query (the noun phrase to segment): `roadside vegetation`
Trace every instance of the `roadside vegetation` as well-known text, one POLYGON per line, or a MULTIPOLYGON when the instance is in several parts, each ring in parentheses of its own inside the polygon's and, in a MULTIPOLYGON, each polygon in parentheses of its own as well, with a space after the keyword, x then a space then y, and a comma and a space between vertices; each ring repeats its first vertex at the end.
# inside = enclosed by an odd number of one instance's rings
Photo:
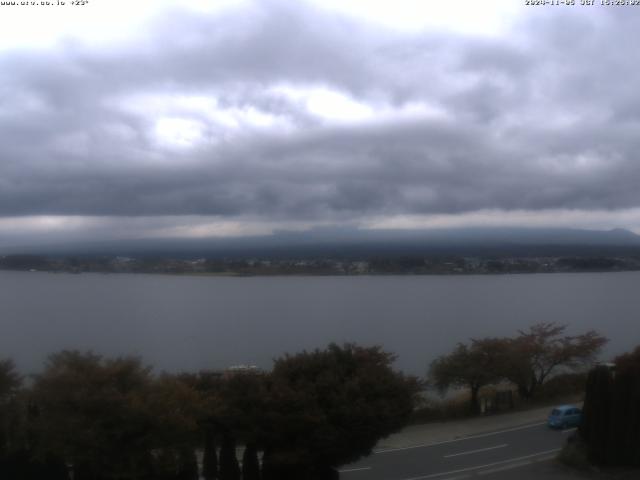
POLYGON ((571 436, 558 457, 562 463, 578 470, 592 471, 601 469, 614 475, 637 475, 640 467, 640 345, 632 352, 619 356, 610 364, 595 364, 596 360, 607 339, 593 330, 579 335, 566 335, 566 326, 548 322, 534 325, 512 337, 473 339, 468 343, 460 343, 450 353, 433 360, 428 373, 430 384, 450 396, 439 402, 428 400, 414 412, 412 422, 450 419, 477 414, 486 411, 507 410, 522 406, 539 405, 554 399, 565 399, 577 394, 584 400, 583 419, 577 432, 571 436), (451 390, 458 392, 452 396, 451 390))
POLYGON ((640 468, 640 345, 634 351, 617 357, 612 365, 602 365, 591 370, 588 377, 584 407, 584 418, 574 442, 565 449, 564 457, 575 463, 585 463, 601 467, 631 467, 640 468))
MULTIPOLYGON (((463 389, 467 400, 466 408, 459 406, 451 410, 475 415, 483 410, 483 399, 485 408, 502 409, 514 408, 517 402, 531 402, 584 391, 587 369, 592 365, 607 339, 595 331, 573 336, 565 334, 566 326, 550 322, 544 322, 535 325, 513 337, 473 339, 468 343, 459 343, 451 353, 441 356, 431 363, 428 375, 431 384, 443 394, 452 389, 463 389)), ((455 398, 447 401, 450 406, 455 398)))
POLYGON ((394 371, 391 367, 394 357, 378 347, 365 348, 350 344, 342 346, 332 344, 326 349, 285 356, 276 360, 270 372, 243 370, 222 372, 206 371, 176 375, 155 374, 137 358, 106 358, 90 353, 63 351, 50 356, 44 369, 27 387, 10 360, 0 362, 0 478, 14 479, 81 480, 198 480, 200 472, 206 480, 251 480, 324 479, 337 478, 336 467, 368 454, 379 439, 402 428, 411 414, 419 387, 417 380, 394 371), (238 462, 238 451, 244 451, 242 461, 238 462))
POLYGON ((271 371, 245 369, 157 375, 137 357, 106 358, 90 352, 64 351, 51 355, 39 374, 23 379, 10 360, 0 361, 0 478, 64 480, 199 480, 285 480, 292 479, 324 480, 338 478, 337 468, 370 453, 378 441, 410 423, 443 420, 486 412, 518 408, 581 392, 588 386, 582 435, 563 455, 573 463, 639 462, 640 350, 616 359, 616 370, 601 366, 587 373, 607 339, 594 331, 568 336, 564 325, 539 323, 513 337, 473 339, 431 362, 427 383, 450 395, 439 402, 421 395, 425 383, 392 370, 394 356, 378 347, 330 344, 326 349, 284 356, 275 360, 271 371))

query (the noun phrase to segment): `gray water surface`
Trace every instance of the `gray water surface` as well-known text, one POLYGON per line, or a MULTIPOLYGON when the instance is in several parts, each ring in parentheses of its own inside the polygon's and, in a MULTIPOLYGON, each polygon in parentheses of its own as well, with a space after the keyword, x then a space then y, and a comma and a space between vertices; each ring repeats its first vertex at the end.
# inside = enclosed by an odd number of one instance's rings
POLYGON ((499 276, 379 276, 349 277, 261 277, 241 278, 111 274, 83 274, 79 275, 0 271, 0 357, 12 357, 23 372, 39 371, 47 354, 63 349, 90 349, 107 355, 136 354, 158 370, 174 371, 205 368, 222 368, 239 364, 253 364, 269 369, 274 357, 337 342, 353 341, 364 345, 379 344, 398 355, 396 366, 409 373, 423 375, 431 359, 452 349, 456 342, 475 337, 511 335, 537 321, 556 321, 568 324, 572 334, 594 328, 612 339, 604 353, 605 358, 640 345, 640 273, 507 275, 499 276))

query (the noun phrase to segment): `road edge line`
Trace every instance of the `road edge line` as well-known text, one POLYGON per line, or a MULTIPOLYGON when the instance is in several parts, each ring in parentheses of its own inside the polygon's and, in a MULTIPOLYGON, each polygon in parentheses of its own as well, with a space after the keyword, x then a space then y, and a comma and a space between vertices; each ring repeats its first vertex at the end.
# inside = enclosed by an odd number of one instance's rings
POLYGON ((405 447, 392 448, 373 451, 373 455, 378 454, 389 453, 419 448, 424 448, 441 445, 473 439, 486 437, 525 429, 545 425, 546 421, 533 424, 529 424, 512 428, 491 432, 471 435, 450 440, 425 444, 413 445, 405 447))

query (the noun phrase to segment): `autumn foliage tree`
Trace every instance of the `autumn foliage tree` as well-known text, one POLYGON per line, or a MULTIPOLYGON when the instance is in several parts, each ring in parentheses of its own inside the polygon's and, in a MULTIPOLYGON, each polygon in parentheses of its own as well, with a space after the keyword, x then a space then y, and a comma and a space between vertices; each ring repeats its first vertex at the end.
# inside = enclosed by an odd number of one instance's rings
POLYGON ((219 480, 219 465, 218 456, 219 434, 225 427, 220 422, 220 406, 222 399, 222 389, 223 381, 221 372, 206 370, 202 370, 196 373, 182 373, 177 378, 199 395, 201 409, 197 419, 198 434, 203 448, 202 467, 202 475, 205 480, 219 480))
POLYGON ((265 421, 270 427, 270 433, 265 439, 264 480, 332 478, 337 474, 332 468, 351 462, 370 453, 378 440, 400 429, 406 422, 413 410, 414 398, 418 390, 417 380, 393 371, 392 366, 394 356, 377 347, 365 348, 350 344, 342 346, 332 344, 326 349, 285 356, 276 360, 270 379, 268 404, 265 410, 265 421))
POLYGON ((187 385, 167 375, 156 378, 151 375, 151 369, 143 365, 139 359, 130 357, 109 359, 90 353, 63 351, 50 357, 43 373, 37 376, 32 393, 32 401, 37 411, 33 426, 41 449, 63 459, 72 466, 75 480, 121 478, 144 479, 148 478, 197 480, 197 469, 194 452, 195 430, 199 398, 187 385))
POLYGON ((494 383, 501 378, 506 342, 501 339, 488 338, 479 340, 471 340, 470 345, 459 343, 451 354, 441 356, 433 361, 430 367, 429 376, 435 386, 442 392, 452 386, 469 388, 470 396, 470 412, 475 413, 479 412, 479 391, 483 386, 494 383))
POLYGON ((615 364, 617 369, 622 372, 631 371, 636 372, 640 371, 640 346, 637 346, 632 352, 620 355, 615 360, 615 364))
POLYGON ((199 445, 198 426, 197 422, 205 408, 201 398, 197 392, 174 375, 164 374, 150 382, 141 394, 141 406, 145 409, 148 432, 146 446, 154 452, 161 452, 165 461, 164 472, 160 472, 158 466, 154 466, 155 475, 164 475, 172 480, 198 480, 199 476, 195 449, 199 445))
MULTIPOLYGON (((21 449, 17 458, 5 463, 0 449, 0 478, 76 480, 197 480, 201 475, 208 480, 286 480, 290 479, 321 480, 338 478, 335 468, 369 453, 379 439, 401 428, 412 413, 419 382, 392 370, 394 356, 377 347, 366 348, 348 344, 283 357, 277 360, 272 371, 257 374, 202 372, 198 374, 156 375, 136 357, 108 358, 88 352, 64 351, 50 356, 43 371, 34 377, 33 385, 21 391, 16 418, 23 418, 21 449), (241 470, 236 457, 236 445, 245 448, 241 470), (196 449, 204 449, 201 470, 195 455, 196 449)), ((20 383, 12 364, 4 361, 0 366, 0 415, 8 399, 14 398, 20 383)))
POLYGON ((535 325, 513 337, 474 339, 468 344, 459 343, 451 353, 438 358, 430 365, 429 376, 433 384, 442 391, 450 387, 464 387, 470 391, 470 408, 474 413, 479 410, 478 396, 480 389, 484 386, 504 380, 508 380, 517 387, 520 397, 526 399, 532 399, 544 384, 557 373, 573 371, 587 367, 594 361, 607 339, 594 331, 574 336, 565 334, 566 326, 550 322, 543 322, 535 325))
POLYGON ((220 383, 217 406, 213 413, 219 430, 222 435, 222 447, 220 453, 220 480, 237 480, 242 476, 243 480, 251 480, 255 475, 255 466, 258 462, 258 447, 264 444, 266 436, 272 427, 265 421, 269 393, 268 388, 269 376, 249 371, 239 371, 228 375, 220 383), (237 441, 246 447, 243 457, 243 467, 241 471, 235 455, 235 446, 237 441))
POLYGON ((608 340, 597 332, 592 330, 583 334, 571 336, 565 334, 567 326, 551 322, 544 322, 533 325, 527 331, 519 331, 519 336, 508 340, 508 346, 503 359, 502 375, 517 386, 521 397, 527 399, 533 398, 541 386, 555 373, 561 370, 572 370, 590 365, 595 359, 608 340))
POLYGON ((15 369, 15 365, 12 360, 8 359, 0 360, 0 404, 5 402, 13 395, 14 395, 21 385, 22 379, 15 369))
POLYGON ((74 466, 74 478, 81 480, 106 478, 118 474, 140 475, 151 471, 150 457, 146 456, 149 427, 148 420, 142 399, 142 390, 151 383, 150 370, 142 365, 139 360, 131 358, 107 360, 95 354, 64 351, 50 357, 43 373, 36 377, 33 394, 33 400, 39 412, 36 425, 42 447, 52 451, 74 466))
POLYGON ((14 363, 9 359, 0 361, 0 476, 2 476, 3 467, 8 460, 8 456, 15 447, 15 441, 12 423, 15 409, 13 403, 16 394, 22 383, 22 379, 16 371, 14 363))

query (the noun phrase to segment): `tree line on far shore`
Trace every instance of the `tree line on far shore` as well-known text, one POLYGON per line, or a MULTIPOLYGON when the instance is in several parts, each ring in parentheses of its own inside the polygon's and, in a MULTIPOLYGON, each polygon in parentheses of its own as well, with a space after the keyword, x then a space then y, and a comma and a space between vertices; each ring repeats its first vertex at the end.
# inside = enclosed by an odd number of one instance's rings
POLYGON ((328 479, 339 478, 335 468, 369 454, 378 440, 402 428, 412 413, 420 382, 391 369, 395 357, 378 347, 332 344, 325 349, 285 356, 275 360, 271 372, 237 371, 155 375, 138 357, 106 358, 92 353, 63 351, 50 356, 43 371, 27 386, 10 360, 0 361, 0 479, 85 480, 198 480, 200 474, 207 480, 247 480, 328 479), (242 462, 238 462, 235 448, 240 445, 244 446, 242 462))

